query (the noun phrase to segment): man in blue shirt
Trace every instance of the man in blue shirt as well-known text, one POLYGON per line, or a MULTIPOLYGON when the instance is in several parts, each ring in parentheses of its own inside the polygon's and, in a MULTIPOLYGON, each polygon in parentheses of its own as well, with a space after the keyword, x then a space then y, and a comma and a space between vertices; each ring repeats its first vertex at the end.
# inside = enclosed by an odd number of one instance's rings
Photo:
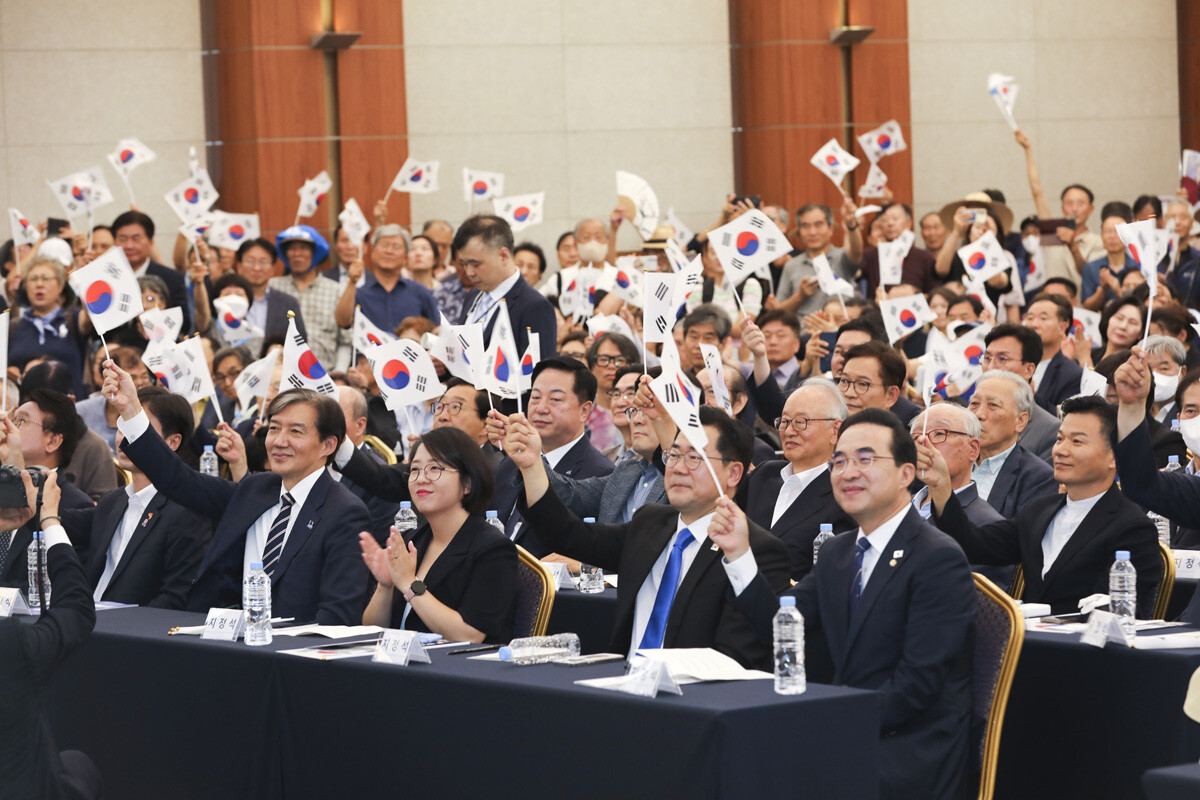
POLYGON ((391 224, 378 227, 373 234, 371 251, 375 269, 374 275, 366 274, 364 284, 352 295, 345 293, 338 305, 335 316, 338 325, 343 328, 353 327, 354 305, 361 307, 363 314, 374 324, 384 331, 393 331, 404 318, 416 316, 428 318, 435 326, 441 323, 436 302, 431 291, 418 283, 402 277, 402 270, 406 266, 409 240, 402 226, 391 224))

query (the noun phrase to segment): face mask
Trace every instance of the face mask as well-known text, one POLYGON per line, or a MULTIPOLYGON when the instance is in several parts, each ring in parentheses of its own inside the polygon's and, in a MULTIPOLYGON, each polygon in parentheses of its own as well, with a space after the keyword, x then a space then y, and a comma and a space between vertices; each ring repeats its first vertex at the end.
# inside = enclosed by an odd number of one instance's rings
POLYGON ((1040 246, 1040 237, 1031 235, 1023 238, 1022 243, 1025 249, 1030 252, 1036 251, 1040 246))
POLYGON ((1195 417, 1185 420, 1180 420, 1179 430, 1189 450, 1195 453, 1200 453, 1200 417, 1195 417))
POLYGON ((1156 373, 1153 375, 1154 387, 1154 402, 1159 403, 1165 403, 1170 401, 1174 397, 1178 384, 1180 376, 1178 373, 1173 376, 1166 376, 1156 373))
POLYGON ((607 245, 596 241, 586 241, 578 244, 577 250, 582 263, 588 263, 603 264, 607 254, 607 245))

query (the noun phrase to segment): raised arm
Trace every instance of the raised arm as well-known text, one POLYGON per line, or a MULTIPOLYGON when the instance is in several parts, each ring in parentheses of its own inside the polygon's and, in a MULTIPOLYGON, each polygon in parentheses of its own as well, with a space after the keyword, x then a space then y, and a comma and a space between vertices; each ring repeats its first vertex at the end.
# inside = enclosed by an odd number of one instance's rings
POLYGON ((364 266, 361 260, 357 260, 348 265, 348 280, 335 309, 335 321, 339 328, 350 328, 353 323, 357 282, 362 277, 364 266))
POLYGON ((1039 172, 1033 152, 1031 139, 1022 130, 1017 130, 1014 135, 1017 142, 1024 150, 1026 162, 1027 177, 1038 217, 1042 219, 1052 219, 1054 215, 1043 189, 1039 172))

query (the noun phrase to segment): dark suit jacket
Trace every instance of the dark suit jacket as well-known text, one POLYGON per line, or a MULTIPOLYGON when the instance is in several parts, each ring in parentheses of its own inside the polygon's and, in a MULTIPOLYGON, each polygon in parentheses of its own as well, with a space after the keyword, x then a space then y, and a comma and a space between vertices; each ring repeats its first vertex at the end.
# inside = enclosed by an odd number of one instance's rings
MULTIPOLYGON (((1147 420, 1117 444, 1115 449, 1118 474, 1122 489, 1128 498, 1142 507, 1166 517, 1183 532, 1179 534, 1191 542, 1194 536, 1187 529, 1200 529, 1200 477, 1182 472, 1167 473, 1147 466, 1156 462, 1147 420)), ((1180 541, 1175 544, 1183 548, 1184 541, 1180 541)))
POLYGON ((1032 500, 1057 493, 1058 485, 1053 476, 1053 467, 1026 450, 1018 444, 1005 460, 986 501, 1005 518, 1011 519, 1032 500))
POLYGON ((1169 462, 1169 457, 1173 455, 1177 456, 1182 467, 1188 462, 1187 447, 1180 432, 1171 430, 1169 424, 1161 423, 1151 418, 1147 418, 1146 422, 1148 426, 1154 453, 1153 463, 1160 469, 1165 468, 1169 462))
POLYGON ((895 414, 907 428, 913 419, 918 416, 922 409, 912 401, 901 395, 897 400, 888 410, 895 414))
MULTIPOLYGON (((646 505, 637 511, 630 523, 619 525, 588 525, 572 514, 550 490, 533 507, 526 507, 523 492, 520 500, 522 512, 554 551, 620 575, 611 650, 622 654, 630 650, 637 596, 655 564, 675 535, 679 514, 672 506, 646 505)), ((699 549, 688 571, 683 575, 669 612, 663 643, 664 648, 711 647, 737 660, 747 668, 766 669, 771 662, 770 639, 758 640, 744 618, 734 609, 728 581, 721 564, 722 553, 706 539, 698 543, 699 549)), ((779 591, 788 584, 786 547, 756 524, 750 523, 750 545, 768 583, 768 591, 779 591)))
MULTIPOLYGON (((352 480, 343 475, 341 483, 353 494, 361 500, 366 507, 370 518, 370 524, 367 529, 381 546, 385 545, 399 505, 398 501, 389 501, 377 496, 352 480)), ((357 449, 380 466, 386 466, 386 462, 366 444, 357 449)))
POLYGON ((1065 400, 1079 393, 1082 373, 1082 367, 1059 351, 1051 359, 1035 394, 1036 403, 1051 414, 1057 415, 1058 405, 1065 400))
POLYGON ((366 433, 377 437, 387 445, 394 448, 396 444, 402 440, 402 435, 398 427, 395 412, 387 407, 385 399, 381 395, 367 394, 367 426, 366 433))
MULTIPOLYGON (((359 624, 368 577, 357 535, 369 526, 368 512, 361 502, 324 470, 301 507, 292 509, 295 520, 272 578, 272 610, 275 615, 326 624, 359 624)), ((240 607, 246 534, 257 519, 279 501, 282 480, 273 473, 251 473, 238 483, 200 474, 187 467, 151 427, 133 443, 125 439, 122 446, 132 461, 153 481, 163 495, 218 524, 190 591, 187 609, 202 612, 212 607, 240 607)))
POLYGON ((178 306, 183 312, 182 333, 188 333, 194 330, 190 311, 189 296, 183 273, 167 266, 151 260, 147 266, 146 275, 158 277, 164 281, 170 296, 170 306, 178 306))
MULTIPOLYGON (((807 628, 822 633, 832 657, 834 675, 814 677, 836 684, 879 691, 882 711, 881 798, 904 800, 957 797, 967 771, 972 693, 973 634, 977 600, 970 569, 961 549, 910 509, 875 565, 853 616, 848 613, 857 529, 827 541, 813 570, 787 593, 795 596, 807 628)), ((772 620, 779 604, 763 576, 761 571, 734 601, 765 644, 772 641, 772 620)))
POLYGON ((82 796, 74 777, 66 772, 42 707, 40 690, 63 659, 87 638, 95 624, 95 613, 90 592, 79 561, 70 546, 54 545, 47 552, 47 568, 53 587, 48 610, 32 626, 11 618, 0 620, 0 792, 4 797, 25 800, 53 800, 82 796))
MULTIPOLYGON (((424 580, 429 593, 444 605, 459 612, 464 622, 485 634, 485 641, 491 643, 506 643, 512 639, 518 590, 518 559, 516 546, 478 516, 470 516, 431 566, 424 580)), ((418 565, 424 557, 432 540, 432 532, 428 525, 423 525, 411 536, 418 553, 418 565)), ((405 605, 402 595, 393 588, 391 627, 400 628, 405 605)), ((406 629, 428 632, 429 628, 414 610, 408 614, 406 629)))
MULTIPOLYGON (((640 458, 624 456, 616 461, 612 474, 585 478, 574 478, 552 470, 548 472, 551 487, 571 511, 581 518, 592 517, 602 524, 616 524, 621 522, 625 509, 641 478, 642 472, 640 458)), ((664 504, 668 502, 661 472, 654 479, 645 502, 652 504, 664 504)))
MULTIPOLYGON (((264 329, 264 338, 286 337, 288 326, 287 311, 294 312, 298 332, 307 339, 307 334, 300 308, 299 302, 294 296, 277 289, 268 289, 267 302, 266 323, 264 329)), ((324 365, 327 369, 332 369, 332 365, 324 365)))
POLYGON ((1048 463, 1052 462, 1052 450, 1057 438, 1060 425, 1058 418, 1035 403, 1031 409, 1029 420, 1027 425, 1018 438, 1018 442, 1023 448, 1044 461, 1048 463))
MULTIPOLYGON (((555 356, 557 323, 553 307, 547 299, 527 283, 523 277, 518 277, 516 282, 505 295, 504 299, 512 326, 518 354, 523 354, 528 345, 528 328, 539 335, 540 357, 544 359, 555 356)), ((462 315, 457 324, 466 323, 475 299, 480 293, 477 289, 470 290, 464 299, 462 315)), ((498 315, 493 313, 484 329, 484 347, 489 346, 492 332, 498 315)))
POLYGON ((963 512, 957 498, 952 497, 936 521, 939 528, 953 536, 961 545, 972 563, 991 564, 1022 564, 1025 581, 1023 601, 1049 604, 1054 613, 1074 613, 1079 611, 1078 601, 1094 593, 1108 593, 1109 573, 1117 550, 1128 550, 1137 573, 1138 617, 1147 618, 1151 615, 1163 571, 1157 543, 1157 530, 1141 509, 1113 484, 1083 519, 1043 577, 1043 540, 1054 517, 1066 505, 1067 495, 1047 496, 1036 500, 1019 510, 1015 517, 977 527, 963 512))
POLYGON ((775 526, 771 525, 775 504, 783 485, 781 470, 787 462, 782 460, 767 461, 749 475, 745 509, 748 518, 784 542, 788 550, 791 578, 799 582, 813 567, 813 543, 823 523, 832 524, 835 533, 858 527, 856 523, 843 511, 834 498, 828 469, 814 479, 783 513, 775 526))
MULTIPOLYGON (((25 592, 28 587, 27 558, 27 549, 32 539, 33 532, 42 528, 35 518, 17 530, 13 539, 4 571, 0 578, 0 586, 20 589, 25 592)), ((77 509, 93 509, 95 504, 89 497, 67 480, 64 472, 58 471, 58 483, 61 489, 60 512, 77 509)), ((86 536, 79 538, 72 535, 72 544, 78 552, 83 552, 89 544, 86 536)), ((0 539, 8 534, 0 533, 0 539)))
MULTIPOLYGON (((108 601, 182 610, 186 608, 188 595, 212 533, 211 523, 157 492, 148 505, 123 552, 102 599, 108 601)), ((129 498, 123 486, 106 494, 94 508, 61 511, 63 523, 72 539, 91 540, 83 560, 89 586, 94 594, 106 565, 108 549, 128 506, 129 498)))

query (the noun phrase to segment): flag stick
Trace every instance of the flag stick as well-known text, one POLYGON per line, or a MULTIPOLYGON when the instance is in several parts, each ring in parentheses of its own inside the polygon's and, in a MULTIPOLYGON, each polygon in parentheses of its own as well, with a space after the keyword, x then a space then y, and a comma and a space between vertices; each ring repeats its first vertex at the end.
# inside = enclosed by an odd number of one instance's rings
POLYGON ((90 201, 90 194, 88 195, 87 212, 88 240, 88 250, 90 250, 92 246, 92 239, 94 224, 94 216, 90 201))
POLYGON ((845 304, 843 295, 837 294, 838 299, 842 309, 844 317, 848 318, 848 312, 845 304))
POLYGON ((714 483, 722 497, 726 496, 720 480, 707 453, 702 448, 698 451, 702 457, 704 462, 707 467, 710 474, 713 479, 714 483))
POLYGON ((737 308, 741 313, 746 314, 740 297, 738 294, 737 289, 733 284, 732 280, 726 279, 728 280, 737 308))
POLYGON ((385 204, 387 203, 393 190, 393 186, 389 186, 387 191, 383 200, 385 204))
MULTIPOLYGON (((1143 339, 1139 346, 1143 348, 1145 347, 1145 341, 1149 334, 1149 329, 1151 322, 1151 316, 1155 292, 1150 293, 1148 297, 1146 316, 1146 324, 1143 339)), ((1157 277, 1156 275, 1155 288, 1157 288, 1157 277)))
POLYGON ((220 424, 225 422, 217 396, 215 386, 210 396, 216 414, 220 424))
MULTIPOLYGON (((105 352, 106 357, 106 361, 111 361, 111 355, 109 349, 105 340, 102 332, 97 328, 97 333, 100 339, 105 352)), ((110 399, 115 399, 115 393, 110 396, 110 399)))
MULTIPOLYGON (((642 306, 643 316, 643 332, 641 338, 643 360, 643 366, 644 374, 648 376, 647 355, 647 346, 644 337, 644 333, 648 326, 646 310, 648 304, 647 297, 647 293, 645 277, 643 276, 642 288, 643 302, 642 306)), ((660 284, 660 286, 665 286, 665 284, 660 284)))
POLYGON ((127 175, 120 173, 120 176, 129 196, 131 206, 136 204, 130 181, 127 175))

